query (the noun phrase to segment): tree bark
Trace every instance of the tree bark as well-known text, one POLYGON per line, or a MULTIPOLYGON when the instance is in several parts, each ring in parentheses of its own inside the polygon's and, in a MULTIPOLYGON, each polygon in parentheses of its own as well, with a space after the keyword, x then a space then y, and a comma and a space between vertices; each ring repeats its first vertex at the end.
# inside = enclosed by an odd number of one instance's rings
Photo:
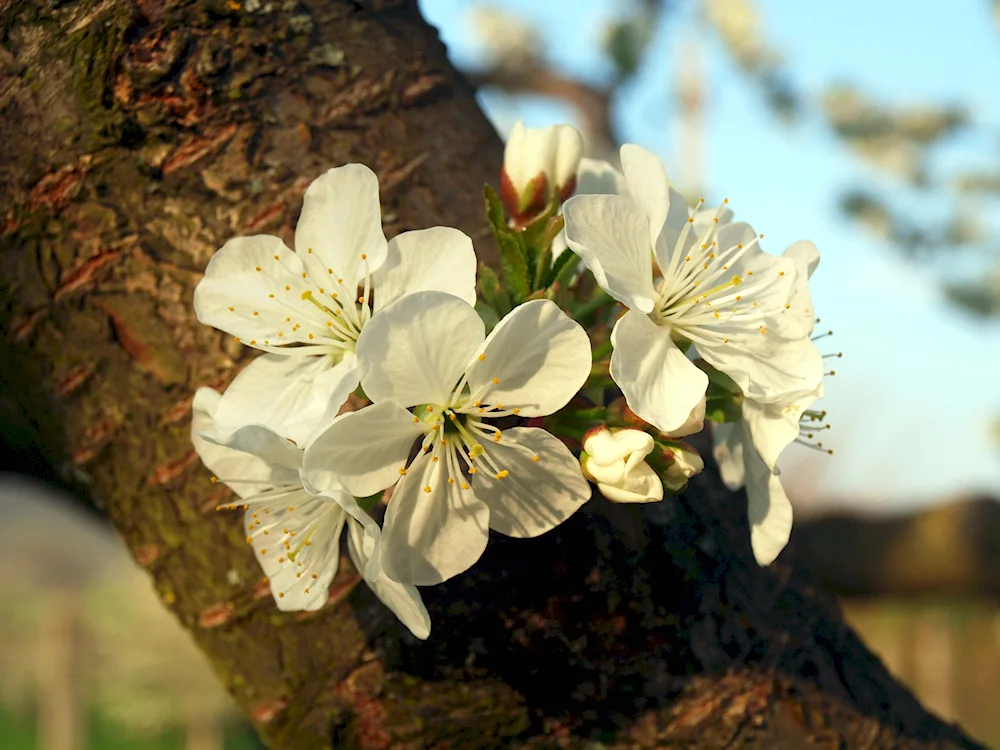
POLYGON ((174 613, 208 656, 221 680, 272 748, 385 747, 751 747, 975 747, 961 732, 927 714, 844 625, 834 601, 788 567, 756 568, 750 553, 743 495, 725 492, 711 467, 684 496, 646 507, 618 507, 596 498, 561 528, 535 541, 494 538, 483 560, 467 574, 424 592, 434 624, 428 643, 412 640, 362 584, 345 558, 326 607, 317 613, 281 614, 275 608, 235 516, 212 510, 225 496, 201 468, 188 438, 191 395, 198 385, 224 386, 250 357, 240 345, 194 320, 191 292, 212 252, 234 234, 268 232, 290 237, 306 184, 327 168, 349 161, 365 162, 380 174, 386 234, 436 224, 459 226, 474 238, 481 259, 493 259, 482 214, 481 186, 498 175, 502 146, 412 0, 136 0, 0 0, 0 235, 0 317, 5 347, 0 366, 5 465, 71 486, 102 508, 174 613))

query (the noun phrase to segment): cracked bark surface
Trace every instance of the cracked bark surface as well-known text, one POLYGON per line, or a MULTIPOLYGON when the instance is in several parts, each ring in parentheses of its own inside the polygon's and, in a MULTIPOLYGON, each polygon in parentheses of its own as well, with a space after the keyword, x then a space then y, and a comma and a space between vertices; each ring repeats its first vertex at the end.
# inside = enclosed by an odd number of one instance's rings
POLYGON ((481 204, 481 186, 498 175, 502 145, 411 0, 356 2, 341 0, 140 0, 0 0, 0 327, 0 415, 5 468, 31 473, 68 487, 107 515, 169 608, 205 652, 222 682, 272 748, 383 747, 757 747, 976 748, 962 732, 926 713, 843 623, 833 600, 788 566, 761 570, 751 561, 743 495, 726 492, 711 466, 683 496, 649 507, 618 507, 596 498, 561 528, 537 540, 492 539, 485 557, 470 573, 423 592, 433 619, 432 639, 417 643, 380 605, 344 558, 327 606, 317 613, 279 614, 244 538, 239 517, 213 511, 227 495, 200 466, 188 440, 191 396, 199 385, 225 386, 252 355, 228 337, 196 323, 191 294, 211 253, 233 234, 275 233, 289 240, 308 181, 332 166, 351 161, 368 163, 380 176, 386 234, 443 223, 471 234, 481 259, 494 259, 481 204))

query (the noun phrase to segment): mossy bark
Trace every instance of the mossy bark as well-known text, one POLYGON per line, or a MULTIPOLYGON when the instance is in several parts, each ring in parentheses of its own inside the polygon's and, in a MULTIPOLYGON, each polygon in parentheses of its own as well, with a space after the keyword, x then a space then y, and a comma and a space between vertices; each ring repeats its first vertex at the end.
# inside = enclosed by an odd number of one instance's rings
POLYGON ((474 238, 481 259, 493 253, 482 217, 481 186, 498 174, 501 144, 411 0, 81 0, 0 0, 0 322, 3 332, 0 404, 6 468, 32 473, 72 488, 106 513, 163 599, 205 652, 223 683, 273 748, 565 746, 655 747, 971 747, 969 739, 927 714, 848 630, 831 600, 787 568, 757 569, 750 557, 743 496, 726 493, 711 470, 682 497, 644 508, 614 507, 597 498, 557 531, 537 540, 494 539, 482 562, 466 575, 425 592, 435 628, 430 642, 418 644, 394 622, 345 562, 331 590, 330 604, 315 614, 279 614, 234 516, 213 512, 226 490, 212 485, 189 445, 190 402, 197 385, 225 386, 250 355, 237 344, 194 320, 190 295, 211 253, 233 234, 267 232, 289 238, 306 184, 331 165, 362 161, 379 172, 387 234, 438 223, 461 227, 474 238))

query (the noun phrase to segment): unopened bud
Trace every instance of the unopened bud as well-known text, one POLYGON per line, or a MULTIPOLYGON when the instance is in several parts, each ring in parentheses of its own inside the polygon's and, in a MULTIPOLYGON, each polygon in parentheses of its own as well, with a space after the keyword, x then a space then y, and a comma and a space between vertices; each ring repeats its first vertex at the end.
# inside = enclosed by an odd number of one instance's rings
POLYGON ((663 457, 666 461, 666 467, 662 475, 664 487, 675 492, 682 490, 690 478, 700 473, 704 468, 704 463, 701 457, 691 446, 682 442, 671 448, 664 450, 663 457))
POLYGON ((527 128, 519 120, 512 130, 505 148, 503 169, 501 177, 501 197, 507 210, 516 224, 523 226, 531 217, 540 212, 555 198, 560 202, 566 200, 574 190, 583 148, 582 136, 575 129, 567 125, 557 125, 544 128, 527 128))
POLYGON ((649 434, 639 430, 625 429, 612 431, 602 426, 588 431, 582 443, 581 465, 585 476, 596 483, 602 494, 612 502, 633 503, 655 502, 663 499, 663 486, 657 474, 644 460, 654 450, 654 440, 649 434))

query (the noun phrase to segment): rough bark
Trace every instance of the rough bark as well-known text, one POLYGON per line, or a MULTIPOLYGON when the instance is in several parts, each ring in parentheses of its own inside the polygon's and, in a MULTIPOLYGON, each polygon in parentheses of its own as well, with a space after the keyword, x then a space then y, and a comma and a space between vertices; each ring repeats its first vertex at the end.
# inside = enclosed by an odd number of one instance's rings
POLYGON ((278 613, 235 517, 212 510, 225 496, 201 468, 189 442, 189 411, 194 387, 226 384, 250 355, 232 340, 197 324, 191 308, 191 291, 212 252, 233 234, 267 231, 289 237, 307 182, 332 165, 361 160, 380 174, 386 232, 444 223, 471 233, 481 257, 491 257, 481 216, 481 186, 499 172, 500 143, 412 1, 282 0, 137 0, 0 0, 0 324, 4 465, 68 485, 101 506, 170 608, 208 656, 224 685, 273 748, 563 746, 787 747, 974 747, 960 731, 929 716, 845 627, 832 600, 786 567, 759 570, 750 557, 743 495, 727 493, 710 470, 683 497, 640 509, 612 506, 597 498, 557 531, 537 540, 494 539, 479 566, 442 586, 424 590, 435 628, 427 644, 413 641, 360 582, 345 558, 326 607, 314 614, 278 613))

